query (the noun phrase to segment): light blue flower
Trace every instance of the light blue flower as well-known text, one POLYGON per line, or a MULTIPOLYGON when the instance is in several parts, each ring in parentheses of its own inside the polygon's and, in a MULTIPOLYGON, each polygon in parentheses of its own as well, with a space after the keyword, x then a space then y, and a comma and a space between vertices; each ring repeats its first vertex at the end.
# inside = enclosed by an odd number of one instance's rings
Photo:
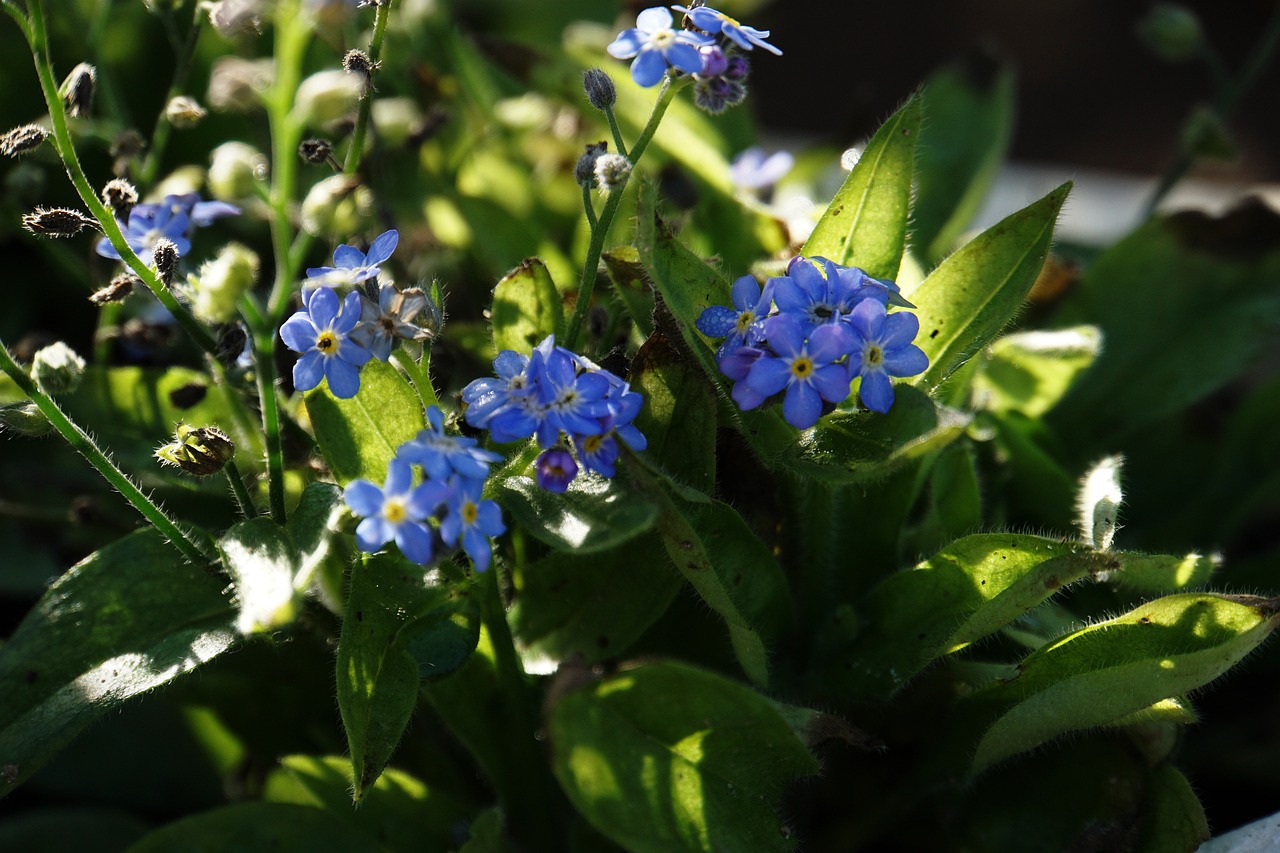
POLYGON ((388 260, 398 244, 398 231, 393 229, 385 232, 375 239, 366 253, 348 244, 339 245, 334 253, 334 266, 307 269, 306 285, 331 287, 355 284, 377 276, 380 272, 380 264, 388 260))
POLYGON ((540 488, 553 493, 564 493, 578 472, 578 466, 570 452, 565 448, 559 446, 541 452, 535 463, 536 481, 540 488))
POLYGON ((711 38, 685 30, 673 29, 673 17, 668 9, 661 7, 650 7, 637 16, 637 27, 624 31, 607 48, 608 54, 619 59, 635 58, 630 67, 633 80, 642 87, 649 87, 659 83, 669 66, 693 75, 701 70, 704 64, 698 48, 713 42, 711 38))
POLYGON ((766 337, 774 355, 758 358, 750 368, 745 381, 750 389, 765 399, 786 389, 783 405, 784 420, 799 429, 806 429, 814 425, 822 414, 822 402, 837 403, 848 397, 850 380, 847 366, 840 362, 852 350, 853 336, 843 324, 827 323, 808 331, 800 318, 784 314, 771 317, 765 324, 766 337))
POLYGON ((876 299, 863 299, 849 315, 847 327, 852 330, 855 340, 849 364, 849 380, 861 375, 860 397, 863 403, 870 410, 881 413, 888 412, 894 400, 894 391, 889 377, 901 377, 918 375, 928 368, 929 362, 925 353, 912 343, 919 330, 919 321, 915 314, 904 312, 886 313, 886 307, 876 299))
POLYGON ((671 8, 687 15, 699 29, 709 33, 721 33, 736 45, 744 50, 751 50, 755 47, 759 47, 776 55, 782 55, 782 51, 764 40, 770 36, 770 31, 757 29, 753 27, 743 25, 735 19, 713 8, 705 6, 688 7, 674 4, 671 8))
POLYGON ((766 157, 764 149, 758 146, 753 146, 741 152, 730 164, 730 179, 736 187, 754 191, 763 190, 774 185, 791 170, 794 164, 794 157, 788 151, 778 151, 766 157))
POLYGON ((407 462, 394 459, 390 462, 384 487, 380 488, 368 480, 358 479, 351 482, 344 491, 344 501, 354 514, 363 518, 356 529, 357 548, 366 553, 378 552, 387 542, 394 540, 400 550, 410 561, 425 566, 431 561, 434 551, 434 533, 427 520, 438 506, 448 500, 450 489, 445 482, 429 481, 412 488, 412 469, 407 462))
POLYGON ((770 310, 773 298, 773 278, 768 281, 763 290, 753 276, 747 275, 735 281, 731 289, 732 308, 716 305, 705 309, 694 324, 702 333, 712 338, 725 337, 724 341, 717 351, 718 358, 742 346, 756 346, 763 338, 763 324, 770 310))
MULTIPOLYGON (((145 260, 150 260, 155 245, 163 238, 173 242, 179 256, 186 256, 192 248, 188 236, 191 226, 189 217, 185 211, 177 210, 166 204, 141 204, 134 207, 130 212, 127 224, 121 226, 125 239, 134 253, 145 260)), ((101 256, 122 261, 121 255, 105 236, 98 241, 95 250, 101 256)))
POLYGON ((446 544, 453 546, 460 542, 463 549, 473 561, 478 571, 484 571, 488 568, 491 558, 490 538, 500 535, 506 530, 499 507, 493 501, 482 499, 483 481, 456 477, 450 481, 452 492, 447 502, 447 511, 440 525, 440 534, 446 544))
POLYGON ((318 387, 322 379, 328 379, 330 389, 334 396, 345 399, 356 396, 360 385, 359 370, 371 357, 371 352, 350 339, 350 333, 360 318, 360 295, 355 292, 349 293, 342 304, 333 289, 321 288, 304 295, 304 307, 282 324, 280 335, 289 349, 303 354, 293 368, 294 387, 300 391, 308 391, 318 387))
POLYGON ((428 428, 419 431, 415 438, 400 445, 396 452, 397 458, 420 465, 431 479, 444 481, 455 474, 465 478, 483 480, 488 476, 491 463, 501 461, 502 457, 497 454, 478 447, 474 438, 446 434, 444 430, 444 414, 437 406, 433 405, 427 409, 428 428))

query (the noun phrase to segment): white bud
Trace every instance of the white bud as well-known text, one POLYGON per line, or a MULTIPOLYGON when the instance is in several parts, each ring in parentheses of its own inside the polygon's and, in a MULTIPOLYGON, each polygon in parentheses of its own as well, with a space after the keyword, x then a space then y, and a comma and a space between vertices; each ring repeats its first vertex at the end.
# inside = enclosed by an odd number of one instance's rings
POLYGON ((196 317, 208 323, 226 323, 234 319, 240 298, 256 281, 260 263, 257 254, 239 243, 229 243, 221 249, 215 259, 202 264, 197 275, 190 277, 188 284, 192 310, 196 317))
POLYGON ((303 229, 314 236, 326 236, 344 239, 359 231, 364 218, 371 214, 373 205, 372 192, 350 176, 338 174, 328 177, 312 187, 303 201, 301 211, 303 229))
POLYGON ((1078 502, 1078 524, 1083 538, 1096 549, 1101 551, 1110 550, 1118 526, 1118 515, 1123 496, 1120 484, 1120 472, 1124 459, 1118 455, 1105 458, 1096 463, 1082 479, 1078 502))
POLYGON ((627 158, 619 154, 610 152, 602 154, 595 159, 594 166, 594 173, 600 190, 607 194, 624 186, 632 170, 632 164, 627 158))
POLYGON ((253 146, 237 141, 222 143, 210 153, 211 164, 207 174, 207 182, 211 195, 218 200, 233 202, 253 196, 256 184, 261 179, 265 179, 268 166, 267 158, 253 146))
POLYGON ((297 91, 294 107, 295 117, 306 126, 315 127, 323 126, 352 114, 356 110, 361 93, 361 84, 359 80, 341 70, 327 70, 312 75, 302 82, 297 91))
POLYGON ((37 351, 34 356, 32 366, 32 376, 40 387, 49 394, 71 393, 79 386, 85 370, 85 361, 65 343, 59 341, 37 351))
POLYGON ((195 100, 187 96, 179 96, 172 98, 165 107, 165 117, 174 128, 184 129, 193 127, 199 124, 201 120, 207 116, 207 111, 195 100))

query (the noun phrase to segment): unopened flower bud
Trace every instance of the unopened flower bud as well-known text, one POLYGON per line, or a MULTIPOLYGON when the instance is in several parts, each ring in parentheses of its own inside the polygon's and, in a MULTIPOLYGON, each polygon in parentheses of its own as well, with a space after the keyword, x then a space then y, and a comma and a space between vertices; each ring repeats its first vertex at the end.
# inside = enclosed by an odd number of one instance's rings
POLYGON ((1171 62, 1180 62, 1193 58, 1199 51, 1203 37, 1200 23, 1193 10, 1178 4, 1158 3, 1136 24, 1139 37, 1150 50, 1161 58, 1171 62))
POLYGON ((53 431, 53 427, 45 416, 33 402, 25 401, 0 405, 0 432, 11 431, 19 435, 30 437, 38 437, 46 435, 53 431))
POLYGON ((590 188, 596 185, 595 165, 599 157, 607 151, 607 143, 603 141, 595 143, 588 144, 576 163, 574 173, 576 182, 581 186, 590 188))
POLYGON ((85 370, 85 362, 77 353, 64 343, 60 341, 42 348, 36 352, 32 362, 32 376, 41 389, 50 394, 72 393, 79 386, 85 370))
POLYGON ((356 105, 362 94, 360 81, 342 71, 330 70, 313 74, 302 82, 297 91, 294 107, 296 117, 304 124, 311 127, 323 126, 343 118, 354 112, 356 105))
POLYGON ((40 146, 48 136, 48 131, 37 125, 29 124, 17 127, 0 136, 0 154, 10 157, 18 157, 40 146))
POLYGON ((207 476, 218 473, 234 455, 234 443, 225 433, 214 427, 193 427, 179 423, 175 432, 175 440, 162 446, 155 451, 155 456, 161 463, 181 468, 184 472, 197 476, 207 476))
POLYGON ((363 50, 353 49, 347 52, 343 59, 343 68, 345 72, 353 76, 359 83, 359 98, 364 99, 370 90, 377 91, 372 85, 372 73, 380 68, 381 63, 373 61, 363 50))
POLYGON ((415 101, 409 98, 383 97, 373 101, 371 109, 371 117, 373 125, 377 129, 379 141, 386 146, 395 147, 402 145, 422 129, 423 123, 423 116, 415 101))
POLYGON ((141 284, 141 280, 131 273, 121 273, 114 277, 108 285, 96 291, 87 298, 99 307, 108 303, 121 302, 131 294, 135 286, 141 284))
POLYGON ((1201 106, 1194 111, 1182 129, 1182 144, 1185 149, 1196 156, 1216 160, 1230 162, 1238 156, 1238 152, 1227 127, 1218 113, 1209 107, 1201 106))
POLYGON ((87 117, 91 111, 96 85, 96 69, 87 63, 78 63, 62 83, 59 92, 66 105, 68 115, 74 118, 87 117))
POLYGON ((161 238, 155 244, 153 250, 153 265, 162 281, 167 285, 171 283, 179 261, 180 255, 174 242, 166 238, 161 238))
POLYGON ((246 350, 248 339, 246 328, 240 323, 226 325, 222 330, 218 338, 215 356, 222 365, 229 369, 234 366, 246 350))
POLYGON ((337 171, 341 171, 340 166, 333 157, 333 150, 332 143, 326 139, 320 138, 309 138, 302 141, 299 146, 299 156, 305 162, 315 165, 327 163, 334 167, 337 171))
POLYGON ((118 178, 110 181, 104 186, 101 195, 103 203, 111 209, 116 219, 127 222, 130 213, 139 200, 136 188, 128 180, 118 178))
POLYGON ((253 196, 258 182, 267 179, 268 159, 254 147, 243 142, 231 141, 217 146, 210 154, 211 164, 205 177, 211 194, 217 200, 232 202, 253 196))
POLYGON ((130 168, 130 161, 141 154, 146 147, 146 141, 139 132, 133 129, 126 129, 120 133, 113 139, 109 152, 114 159, 113 168, 113 173, 122 177, 128 175, 130 168))
POLYGON ((372 211, 373 200, 371 191, 352 176, 338 174, 329 177, 315 184, 304 198, 301 209, 301 221, 303 229, 314 236, 345 237, 360 230, 362 219, 372 211))
POLYGON ((218 111, 248 112, 260 106, 263 93, 271 86, 274 80, 274 68, 272 59, 249 60, 233 56, 223 56, 216 60, 212 66, 206 100, 210 107, 218 111))
POLYGON ((190 279, 191 308, 196 317, 208 323, 225 323, 234 319, 239 298, 255 283, 258 274, 259 259, 255 252, 238 243, 229 243, 222 248, 214 260, 203 263, 197 275, 190 279))
POLYGON ((207 110, 196 101, 188 96, 179 95, 171 99, 166 105, 164 114, 167 121, 176 128, 185 129, 198 125, 207 115, 207 110))
POLYGON ((599 110, 606 110, 612 108, 617 99, 617 90, 612 78, 600 68, 591 68, 583 73, 583 85, 585 93, 592 106, 599 110))
POLYGON ((260 14, 263 4, 254 0, 219 0, 208 6, 208 15, 210 23, 217 32, 225 38, 231 38, 250 31, 255 32, 260 31, 262 22, 260 14))
POLYGON ((597 158, 594 165, 594 174, 599 187, 606 194, 617 190, 623 187, 628 179, 632 169, 632 164, 626 157, 615 153, 604 153, 597 158))
POLYGON ((37 207, 33 212, 23 215, 22 220, 24 228, 34 235, 56 238, 74 236, 86 228, 97 228, 96 221, 77 210, 66 208, 47 208, 37 207))

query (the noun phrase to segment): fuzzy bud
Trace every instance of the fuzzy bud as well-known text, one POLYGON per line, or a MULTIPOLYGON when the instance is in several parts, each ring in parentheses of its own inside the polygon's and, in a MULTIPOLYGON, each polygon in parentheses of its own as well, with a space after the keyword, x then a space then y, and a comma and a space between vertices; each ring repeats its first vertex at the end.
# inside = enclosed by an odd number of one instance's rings
POLYGON ((132 293, 135 286, 141 284, 141 280, 131 273, 121 273, 113 278, 108 285, 96 291, 87 298, 96 305, 101 306, 109 303, 122 302, 132 293))
POLYGON ((600 68, 591 68, 583 73, 583 85, 585 93, 591 105, 597 109, 603 111, 611 109, 617 101, 617 90, 612 78, 600 68))
POLYGON ((0 432, 9 431, 28 437, 38 437, 50 434, 53 430, 52 424, 33 402, 26 401, 0 405, 0 432))
POLYGON ((403 145, 423 128, 423 116, 415 101, 409 98, 391 97, 383 97, 374 100, 371 107, 371 117, 373 125, 377 130, 379 142, 393 148, 403 145))
POLYGON ((0 154, 15 158, 31 151, 40 146, 48 136, 48 131, 37 125, 29 124, 17 127, 0 136, 0 154))
POLYGON ((333 150, 332 143, 322 138, 309 138, 303 140, 299 146, 298 152, 301 159, 310 164, 317 165, 327 163, 334 167, 337 171, 341 171, 333 157, 333 150))
POLYGON ((190 279, 191 308, 197 318, 209 323, 227 323, 235 317, 237 304, 240 298, 256 281, 259 268, 259 258, 253 251, 238 243, 229 243, 222 248, 214 260, 203 263, 197 275, 190 279))
POLYGON ((229 369, 236 365, 241 356, 245 353, 248 336, 243 323, 227 324, 222 330, 218 338, 215 356, 222 365, 229 369))
POLYGON ((181 468, 184 472, 197 476, 208 476, 220 472, 234 455, 234 443, 225 433, 214 427, 193 427, 179 423, 175 432, 175 440, 162 446, 155 451, 155 456, 161 463, 181 468))
POLYGON ((303 229, 314 236, 325 236, 343 238, 360 230, 362 220, 372 212, 373 200, 371 191, 352 176, 337 174, 324 179, 313 186, 304 199, 301 208, 301 221, 303 229))
POLYGON ((153 265, 161 279, 167 285, 171 283, 179 261, 180 255, 174 242, 166 238, 161 238, 155 244, 153 250, 153 265))
POLYGON ((167 121, 176 128, 183 129, 195 127, 207 116, 207 110, 196 101, 188 96, 179 95, 172 98, 166 105, 164 115, 167 121))
POLYGON ((68 115, 73 118, 87 117, 91 110, 96 87, 96 68, 86 63, 81 63, 74 67, 60 87, 59 92, 66 105, 68 115))
POLYGON ((219 0, 208 6, 208 15, 210 23, 217 32, 225 38, 231 38, 244 33, 260 31, 262 23, 261 12, 263 4, 254 0, 219 0))
POLYGON ((263 93, 274 83, 274 68, 272 60, 249 60, 233 56, 223 56, 216 60, 212 66, 206 100, 210 107, 220 112, 248 112, 260 106, 263 93))
POLYGON ((626 157, 615 153, 604 153, 597 158, 594 165, 594 175, 601 191, 607 194, 622 188, 628 179, 632 169, 632 164, 626 157))
POLYGON ((258 182, 267 180, 268 162, 266 157, 254 147, 239 141, 230 141, 217 146, 210 154, 211 164, 207 172, 206 178, 211 195, 218 200, 232 202, 253 196, 258 182))
POLYGON ((24 228, 34 235, 55 238, 74 236, 86 228, 98 228, 95 220, 76 210, 67 208, 47 208, 37 207, 33 212, 23 215, 22 220, 24 228))
POLYGON ((599 157, 607 151, 607 143, 603 141, 595 143, 588 144, 576 163, 574 173, 576 182, 581 186, 588 188, 596 186, 595 166, 599 157))
POLYGON ((377 91, 372 85, 372 74, 380 68, 381 63, 373 61, 363 50, 353 49, 347 52, 343 59, 343 68, 345 72, 353 76, 359 83, 359 97, 362 99, 366 97, 370 90, 377 91))
POLYGON ((1119 477, 1124 458, 1112 455, 1097 462, 1082 479, 1077 499, 1078 517, 1077 523, 1083 539, 1098 551, 1110 550, 1118 525, 1118 514, 1123 498, 1119 477))
POLYGON ((139 200, 137 190, 129 181, 117 178, 110 181, 104 186, 101 195, 103 203, 111 209, 116 219, 127 222, 130 213, 139 200))
POLYGON ((342 71, 330 70, 313 74, 302 82, 297 91, 294 107, 294 114, 300 122, 311 127, 320 127, 339 120, 354 112, 358 101, 362 96, 362 87, 360 81, 342 71))
POLYGON ((42 348, 36 352, 32 362, 32 376, 41 389, 50 394, 60 394, 74 392, 81 382, 85 369, 85 362, 77 353, 64 343, 60 341, 42 348))

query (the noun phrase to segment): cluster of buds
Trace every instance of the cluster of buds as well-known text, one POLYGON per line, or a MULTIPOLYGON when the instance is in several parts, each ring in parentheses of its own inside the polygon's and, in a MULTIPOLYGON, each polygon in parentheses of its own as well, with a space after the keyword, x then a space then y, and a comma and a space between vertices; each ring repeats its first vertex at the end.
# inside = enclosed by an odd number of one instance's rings
POLYGON ((174 440, 159 447, 154 455, 161 463, 177 467, 194 476, 208 476, 220 472, 234 455, 234 443, 225 433, 214 427, 194 427, 180 423, 176 427, 174 440))

